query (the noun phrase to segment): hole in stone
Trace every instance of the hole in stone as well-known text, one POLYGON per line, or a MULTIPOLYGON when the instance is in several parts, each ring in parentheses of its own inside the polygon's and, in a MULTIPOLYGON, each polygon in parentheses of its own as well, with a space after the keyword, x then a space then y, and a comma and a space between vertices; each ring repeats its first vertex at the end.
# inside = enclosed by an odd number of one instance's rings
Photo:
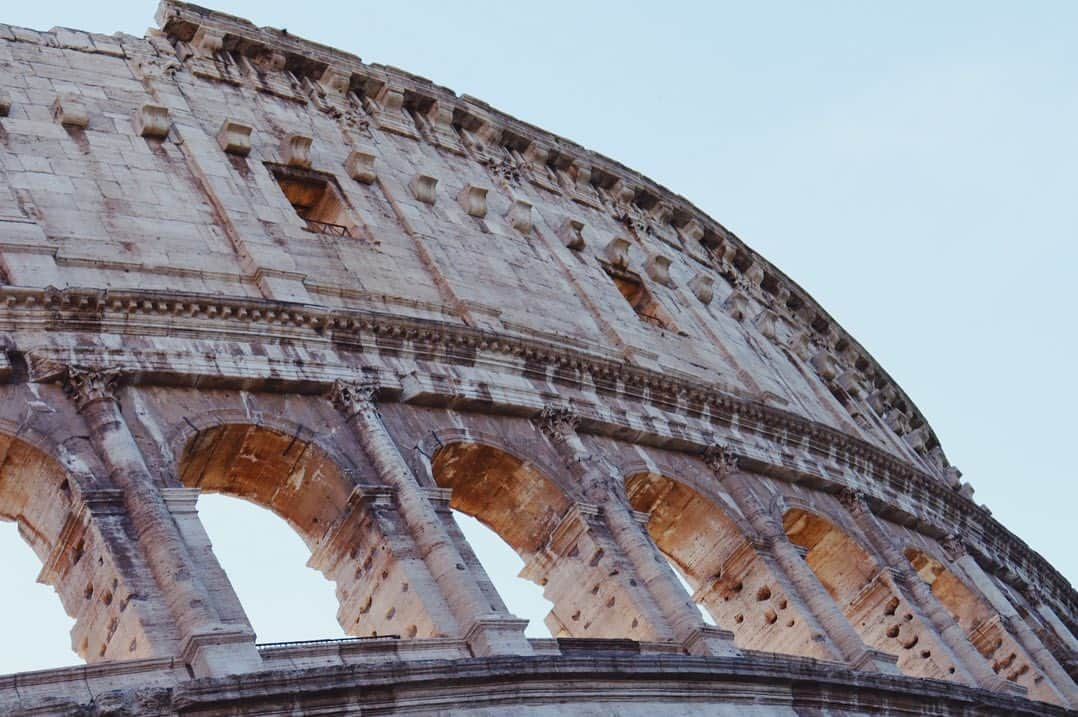
POLYGON ((928 659, 927 658, 931 657, 931 651, 927 650, 923 650, 920 654, 922 658, 928 659))
POLYGON ((764 585, 757 591, 756 596, 756 600, 761 602, 767 600, 771 597, 771 591, 768 585, 764 585))
POLYGON ((887 637, 892 638, 896 638, 900 631, 900 627, 896 625, 889 628, 886 632, 887 637))
POLYGON ((777 615, 775 611, 770 609, 767 609, 764 614, 765 622, 768 624, 774 624, 777 620, 777 615))

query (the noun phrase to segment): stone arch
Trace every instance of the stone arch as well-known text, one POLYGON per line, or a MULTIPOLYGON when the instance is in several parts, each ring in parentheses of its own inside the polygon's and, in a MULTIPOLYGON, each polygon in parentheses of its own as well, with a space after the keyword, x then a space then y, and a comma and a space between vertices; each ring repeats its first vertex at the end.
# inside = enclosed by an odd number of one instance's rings
POLYGON ((891 573, 877 562, 852 534, 818 512, 813 512, 801 507, 788 507, 782 515, 782 524, 788 539, 804 552, 805 561, 860 636, 866 645, 897 656, 899 669, 910 676, 956 680, 957 670, 948 651, 939 641, 934 631, 921 619, 919 611, 909 604, 895 585, 891 573))
POLYGON ((633 571, 613 541, 597 507, 576 503, 557 481, 534 464, 502 448, 475 440, 474 432, 465 440, 441 444, 431 458, 431 476, 438 487, 450 490, 450 507, 473 517, 498 534, 526 563, 520 575, 543 587, 544 597, 554 605, 544 621, 555 637, 626 638, 641 640, 658 639, 664 627, 652 606, 641 604, 639 587, 632 577, 633 571))
MULTIPOLYGON (((568 496, 572 496, 572 486, 562 482, 562 471, 548 460, 518 445, 500 434, 480 428, 463 426, 434 428, 425 433, 417 443, 416 447, 419 452, 429 463, 427 472, 433 473, 430 469, 436 455, 445 447, 461 444, 481 445, 505 454, 526 465, 557 487, 563 493, 568 496)), ((534 429, 528 423, 528 432, 534 429)), ((431 474, 423 477, 433 480, 431 474)))
POLYGON ((357 486, 355 480, 356 468, 338 455, 331 455, 308 429, 288 433, 262 425, 246 423, 221 423, 219 414, 208 419, 209 426, 193 432, 181 454, 177 473, 184 486, 243 498, 277 514, 299 534, 312 552, 308 565, 335 583, 338 603, 337 619, 347 634, 359 636, 444 637, 445 631, 426 606, 430 579, 419 556, 400 546, 407 532, 396 510, 392 491, 377 485, 357 486))
POLYGON ((660 550, 678 567, 693 590, 693 600, 703 605, 719 626, 733 631, 737 647, 826 659, 832 658, 803 615, 801 606, 773 567, 766 562, 743 529, 719 503, 683 480, 652 472, 636 472, 625 477, 625 487, 633 509, 648 515, 647 529, 660 550))
POLYGON ((903 553, 920 578, 927 583, 936 599, 948 610, 976 648, 999 676, 1026 688, 1031 699, 1058 703, 1060 699, 1050 683, 1030 656, 1008 631, 1002 618, 981 595, 941 561, 920 546, 907 546, 903 553))
POLYGON ((158 598, 159 592, 129 540, 119 492, 95 489, 88 477, 69 472, 52 453, 41 449, 45 442, 39 435, 34 442, 0 432, 0 520, 16 522, 20 534, 44 565, 38 579, 56 590, 66 613, 76 621, 71 633, 72 650, 87 662, 172 655, 178 638, 158 598))

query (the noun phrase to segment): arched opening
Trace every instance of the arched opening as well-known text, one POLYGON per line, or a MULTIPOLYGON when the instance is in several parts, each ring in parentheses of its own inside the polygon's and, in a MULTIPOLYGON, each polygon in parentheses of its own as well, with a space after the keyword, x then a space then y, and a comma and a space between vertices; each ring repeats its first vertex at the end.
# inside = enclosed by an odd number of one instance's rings
MULTIPOLYGON (((13 522, 15 530, 5 526, 4 535, 18 534, 29 545, 30 551, 14 551, 4 564, 8 579, 14 582, 25 576, 30 585, 5 589, 4 601, 22 596, 22 604, 10 602, 3 613, 12 619, 5 632, 5 643, 21 647, 8 652, 2 672, 71 664, 73 652, 87 662, 146 657, 153 654, 138 588, 129 583, 130 572, 122 575, 114 559, 115 540, 110 543, 108 518, 95 518, 77 506, 70 477, 57 461, 24 441, 0 434, 0 520, 13 522), (61 600, 42 599, 47 589, 31 589, 34 579, 53 588, 61 600), (68 635, 60 639, 58 631, 68 629, 68 635)), ((167 649, 169 635, 159 636, 158 648, 167 649)))
POLYGON ((1025 651, 1004 627, 1001 617, 989 604, 939 561, 921 550, 912 547, 905 550, 905 555, 920 578, 930 585, 932 593, 953 616, 975 647, 1001 677, 1026 687, 1030 698, 1058 704, 1061 700, 1025 651))
MULTIPOLYGON (((435 624, 424 602, 426 573, 417 577, 416 569, 422 570, 421 557, 398 554, 400 527, 392 499, 379 487, 356 486, 347 473, 324 451, 308 440, 260 426, 233 424, 202 430, 189 442, 178 471, 183 485, 246 500, 270 511, 290 525, 306 547, 306 563, 336 584, 336 619, 345 634, 353 636, 395 636, 403 638, 445 637, 443 631, 435 624)), ((217 520, 210 514, 206 522, 223 550, 223 563, 245 563, 229 572, 234 580, 246 582, 257 551, 266 562, 267 571, 236 588, 249 607, 249 617, 258 616, 267 595, 281 597, 275 584, 286 577, 281 559, 289 548, 287 537, 278 535, 271 543, 260 534, 252 541, 252 521, 264 523, 263 514, 225 509, 226 515, 217 520), (243 516, 232 524, 231 515, 243 516), (226 547, 241 540, 234 550, 226 547)), ((298 595, 298 600, 260 618, 255 628, 260 637, 281 634, 280 625, 287 625, 297 613, 317 608, 298 595)), ((293 635, 302 629, 288 630, 289 637, 319 638, 327 635, 293 635)), ((212 505, 213 512, 221 513, 220 505, 212 505)), ((304 560, 299 550, 297 566, 304 560)))
POLYGON ((732 630, 738 647, 826 659, 831 657, 813 633, 794 599, 738 528, 716 504, 681 482, 653 473, 639 473, 626 478, 626 489, 633 509, 648 514, 647 528, 653 540, 685 579, 696 602, 704 607, 720 627, 732 630))
POLYGON ((542 587, 544 598, 553 605, 544 620, 553 637, 625 638, 640 640, 656 639, 655 619, 638 600, 640 588, 593 508, 574 504, 558 485, 531 464, 503 450, 485 444, 461 442, 442 446, 433 457, 431 468, 437 486, 451 490, 450 508, 479 520, 515 552, 524 565, 519 575, 542 587))
POLYGON ((852 537, 824 518, 801 509, 790 509, 783 516, 784 529, 791 542, 805 551, 805 561, 867 645, 897 656, 899 670, 911 676, 956 680, 956 669, 948 653, 937 640, 933 632, 924 625, 894 586, 892 579, 852 537))
POLYGON ((72 648, 70 633, 75 623, 64 610, 52 587, 38 582, 41 564, 34 553, 21 537, 15 523, 3 522, 0 526, 0 551, 3 555, 4 590, 0 594, 0 630, 5 636, 5 642, 19 648, 0 651, 0 675, 62 666, 81 661, 72 648))

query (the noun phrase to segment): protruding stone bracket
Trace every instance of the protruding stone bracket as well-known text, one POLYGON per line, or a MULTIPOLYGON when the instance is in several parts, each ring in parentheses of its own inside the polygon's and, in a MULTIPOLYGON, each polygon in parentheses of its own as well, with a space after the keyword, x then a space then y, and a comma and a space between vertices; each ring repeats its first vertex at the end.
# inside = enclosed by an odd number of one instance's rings
POLYGON ((616 269, 624 270, 628 268, 629 260, 629 243, 625 238, 614 236, 606 245, 604 249, 604 254, 607 261, 616 269))
POLYGON ((581 250, 585 247, 586 241, 583 232, 586 226, 584 222, 571 218, 566 218, 559 230, 559 234, 565 246, 575 251, 581 250))
POLYGON ((343 98, 350 89, 351 77, 350 73, 340 68, 332 66, 326 67, 318 81, 318 84, 327 95, 339 98, 343 98))
POLYGON ((749 310, 749 300, 741 291, 735 289, 726 299, 724 303, 724 307, 727 313, 738 322, 742 321, 748 316, 749 310))
POLYGON ((245 157, 250 153, 252 147, 251 138, 253 131, 252 127, 234 120, 225 119, 217 132, 217 141, 222 150, 230 154, 245 157))
POLYGON ((202 24, 198 29, 191 40, 190 45, 198 57, 212 59, 223 47, 225 35, 223 31, 202 24))
POLYGON ((377 176, 374 167, 376 159, 376 155, 372 150, 365 148, 356 148, 350 152, 345 162, 345 168, 348 175, 354 180, 363 184, 371 184, 376 180, 377 176))
POLYGON ((133 122, 135 131, 140 137, 162 139, 168 135, 170 129, 169 112, 166 107, 153 104, 144 104, 134 113, 133 122))
POLYGON ((659 253, 652 253, 649 257, 645 265, 645 270, 650 278, 659 283, 672 288, 676 285, 669 273, 671 261, 667 256, 659 253))
POLYGON ((458 202, 468 215, 477 218, 482 218, 486 216, 487 212, 487 200, 488 188, 471 184, 467 184, 458 195, 458 202))
POLYGON ((714 278, 707 273, 701 272, 695 275, 693 279, 689 282, 689 286, 696 298, 703 304, 710 304, 714 297, 714 278))
POLYGON ((411 181, 409 187, 414 198, 423 203, 430 205, 434 205, 436 201, 438 179, 430 174, 422 173, 417 173, 411 181))
POLYGON ((89 115, 84 103, 72 95, 60 95, 54 99, 52 106, 52 116, 59 124, 69 127, 86 128, 89 124, 89 115))
POLYGON ((298 134, 290 134, 281 139, 280 153, 283 163, 289 166, 306 169, 311 167, 311 148, 313 141, 311 137, 298 134))
POLYGON ((529 234, 533 226, 532 204, 522 199, 514 199, 506 215, 507 220, 515 229, 523 234, 529 234))

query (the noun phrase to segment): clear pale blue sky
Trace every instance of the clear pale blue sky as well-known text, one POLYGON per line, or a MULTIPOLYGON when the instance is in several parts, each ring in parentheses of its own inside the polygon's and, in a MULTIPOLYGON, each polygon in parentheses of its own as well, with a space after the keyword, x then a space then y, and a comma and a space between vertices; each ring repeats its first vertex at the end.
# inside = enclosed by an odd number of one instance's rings
MULTIPOLYGON (((1073 580, 1076 575, 1073 447, 1076 351, 1074 286, 1078 272, 1078 2, 921 2, 532 2, 297 2, 220 0, 215 8, 417 73, 595 149, 652 177, 708 211, 801 284, 885 366, 929 418, 949 455, 998 518, 1073 580)), ((333 633, 331 587, 310 570, 313 588, 290 576, 283 584, 297 592, 285 595, 273 573, 306 560, 300 549, 289 554, 287 527, 253 509, 236 514, 221 498, 202 508, 220 555, 246 601, 262 640, 314 637, 333 633), (320 598, 322 622, 298 622, 296 609, 320 598), (241 557, 247 543, 266 552, 264 562, 241 557), (269 575, 275 602, 259 587, 269 575), (281 545, 263 540, 263 529, 279 536, 281 545)), ((31 582, 39 567, 5 524, 0 531, 0 562, 12 582, 0 596, 0 672, 74 662, 55 598, 31 582)), ((152 2, 77 2, 4 3, 0 21, 42 29, 60 25, 102 32, 141 34, 152 22, 152 2)), ((492 572, 506 573, 508 558, 491 556, 492 572)), ((517 611, 532 618, 537 608, 525 601, 517 611)))

